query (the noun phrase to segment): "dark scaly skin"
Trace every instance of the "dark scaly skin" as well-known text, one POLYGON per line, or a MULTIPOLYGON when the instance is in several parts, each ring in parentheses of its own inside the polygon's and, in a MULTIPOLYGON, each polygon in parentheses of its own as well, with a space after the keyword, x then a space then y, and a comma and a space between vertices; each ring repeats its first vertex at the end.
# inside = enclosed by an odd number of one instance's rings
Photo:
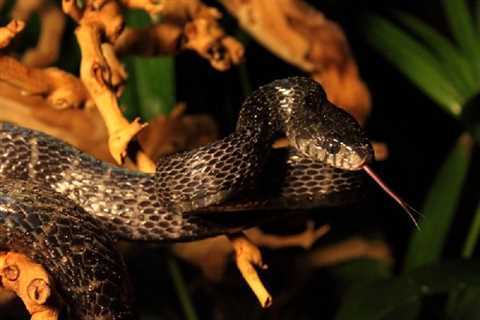
POLYGON ((219 232, 215 227, 194 217, 185 218, 178 212, 168 209, 170 205, 167 195, 160 192, 153 175, 130 171, 102 162, 71 147, 56 139, 42 133, 4 123, 0 128, 0 176, 18 180, 36 181, 72 200, 79 206, 106 225, 112 236, 135 240, 160 240, 167 241, 192 239, 201 236, 208 236, 219 232))
MULTIPOLYGON (((339 200, 350 201, 360 187, 358 174, 353 170, 372 157, 371 145, 353 118, 327 101, 323 90, 317 83, 305 78, 291 78, 273 82, 259 89, 247 99, 242 107, 236 131, 225 138, 200 148, 166 157, 159 161, 156 174, 133 172, 104 163, 75 149, 56 139, 41 133, 9 124, 0 124, 0 184, 6 181, 7 188, 0 189, 0 202, 11 203, 3 215, 18 215, 17 223, 22 226, 31 214, 38 211, 54 220, 61 216, 65 223, 79 224, 79 217, 89 217, 84 221, 99 222, 95 229, 91 229, 92 224, 88 222, 81 226, 85 232, 96 230, 100 239, 85 239, 78 247, 90 248, 96 253, 95 241, 109 244, 109 237, 153 241, 181 241, 199 239, 230 231, 233 225, 220 223, 208 215, 195 213, 216 212, 220 209, 232 211, 305 209, 321 205, 337 205, 339 200), (285 133, 290 142, 297 150, 277 157, 271 154, 271 143, 281 131, 285 133), (11 194, 7 191, 18 187, 23 193, 11 194), (47 206, 49 201, 60 205, 47 206), (27 195, 30 191, 33 197, 29 200, 27 195), (332 164, 335 168, 320 161, 332 164)), ((72 274, 59 269, 57 257, 32 256, 50 270, 66 295, 74 296, 72 274)), ((75 314, 87 314, 92 319, 116 319, 129 318, 112 306, 111 314, 103 317, 90 301, 79 300, 74 306, 75 314)), ((35 242, 25 239, 25 233, 19 232, 0 239, 0 247, 29 254, 28 247, 35 242)), ((121 262, 112 248, 98 253, 99 265, 108 260, 117 261, 113 269, 123 275, 121 262)), ((42 232, 49 220, 38 220, 30 225, 29 235, 35 237, 42 232)), ((106 299, 113 299, 117 304, 121 296, 112 297, 109 292, 102 291, 101 287, 88 293, 106 299)), ((68 245, 50 248, 62 255, 69 256, 68 245)), ((44 237, 54 240, 61 235, 54 229, 44 237)), ((72 268, 81 273, 87 267, 83 261, 72 268)), ((118 283, 118 279, 114 277, 111 283, 118 283)), ((2 222, 0 228, 8 227, 2 222)), ((245 227, 243 223, 234 227, 245 227)))
POLYGON ((94 319, 133 319, 131 292, 125 266, 121 257, 114 247, 112 239, 102 224, 71 201, 35 182, 5 179, 1 179, 0 188, 0 250, 9 250, 24 254, 43 266, 55 280, 56 290, 64 298, 67 305, 72 307, 69 314, 75 319, 87 320, 94 319))
POLYGON ((362 189, 365 177, 362 171, 347 171, 332 167, 305 157, 293 149, 274 150, 269 159, 268 164, 260 174, 257 183, 237 196, 225 202, 196 211, 195 213, 208 214, 212 212, 244 212, 254 209, 257 215, 277 213, 294 210, 304 210, 318 207, 343 206, 356 202, 363 197, 362 189))

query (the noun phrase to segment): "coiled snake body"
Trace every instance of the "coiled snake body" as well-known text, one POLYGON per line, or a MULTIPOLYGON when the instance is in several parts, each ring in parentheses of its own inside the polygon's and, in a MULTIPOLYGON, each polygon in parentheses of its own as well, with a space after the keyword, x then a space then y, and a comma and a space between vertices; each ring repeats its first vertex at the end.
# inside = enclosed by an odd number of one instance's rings
POLYGON ((308 78, 289 78, 275 81, 258 89, 243 103, 236 131, 223 139, 191 151, 171 155, 160 160, 155 175, 130 171, 101 162, 47 135, 6 123, 0 124, 0 249, 23 253, 40 263, 53 275, 59 290, 71 306, 71 316, 80 319, 127 319, 133 317, 124 264, 112 244, 116 238, 152 241, 183 241, 203 238, 231 231, 232 226, 210 218, 214 212, 229 211, 228 215, 241 215, 244 211, 259 210, 264 217, 271 211, 308 208, 325 205, 336 205, 353 199, 361 187, 361 177, 357 170, 372 158, 372 148, 361 128, 350 115, 328 102, 322 87, 308 78), (271 144, 280 133, 284 133, 293 147, 287 151, 271 151, 271 144))

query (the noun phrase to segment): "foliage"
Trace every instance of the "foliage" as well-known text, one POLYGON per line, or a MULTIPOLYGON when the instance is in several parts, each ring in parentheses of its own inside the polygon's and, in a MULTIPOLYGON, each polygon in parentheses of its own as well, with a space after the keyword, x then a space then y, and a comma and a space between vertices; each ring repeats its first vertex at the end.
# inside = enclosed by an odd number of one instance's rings
MULTIPOLYGON (((122 97, 122 103, 126 105, 126 115, 131 119, 140 116, 145 122, 160 114, 168 114, 173 108, 175 101, 175 58, 171 56, 163 57, 127 57, 126 64, 129 76, 126 89, 122 97)), ((150 18, 142 11, 131 11, 126 13, 127 24, 136 27, 144 27, 150 24, 150 18)))
MULTIPOLYGON (((469 12, 467 3, 463 0, 444 0, 443 5, 446 18, 452 36, 452 40, 418 18, 403 12, 395 15, 401 26, 377 15, 370 16, 364 25, 368 41, 376 49, 405 76, 449 114, 463 125, 465 132, 453 147, 438 172, 424 203, 422 212, 425 216, 420 225, 421 230, 415 231, 408 246, 403 273, 393 277, 376 279, 358 284, 352 283, 337 316, 337 320, 350 319, 417 319, 425 317, 444 317, 450 319, 473 319, 478 317, 478 307, 474 301, 479 297, 478 260, 443 261, 443 253, 457 210, 467 176, 472 169, 472 153, 474 142, 478 144, 480 140, 478 132, 480 103, 477 98, 480 92, 480 12, 474 17, 469 12), (436 300, 435 308, 426 308, 430 299, 436 300), (437 303, 446 300, 444 305, 437 303)), ((471 258, 480 232, 480 209, 476 211, 463 250, 457 254, 466 258, 471 258)))

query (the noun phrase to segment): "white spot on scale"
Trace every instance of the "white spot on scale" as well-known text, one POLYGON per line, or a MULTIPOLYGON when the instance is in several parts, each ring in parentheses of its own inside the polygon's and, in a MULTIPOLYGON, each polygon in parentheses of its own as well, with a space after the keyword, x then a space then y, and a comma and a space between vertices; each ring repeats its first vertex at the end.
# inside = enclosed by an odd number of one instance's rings
POLYGON ((71 183, 67 181, 63 180, 65 181, 60 181, 55 184, 52 185, 52 188, 56 191, 60 193, 63 193, 69 190, 71 186, 71 183))
POLYGON ((38 143, 37 138, 33 137, 29 142, 31 154, 30 159, 30 161, 28 165, 28 169, 29 177, 34 178, 35 176, 35 172, 34 167, 35 165, 38 161, 39 156, 38 143))
POLYGON ((91 202, 93 203, 90 206, 94 212, 97 212, 101 210, 102 209, 98 203, 91 202))
POLYGON ((0 205, 0 211, 4 212, 13 213, 14 213, 14 211, 11 207, 4 205, 0 205))
POLYGON ((280 107, 288 114, 286 115, 290 115, 292 111, 292 106, 294 103, 293 94, 293 90, 291 87, 290 89, 279 87, 275 87, 275 88, 279 94, 283 96, 283 99, 280 100, 280 107))
POLYGON ((289 88, 278 87, 278 86, 274 88, 281 94, 285 96, 291 96, 291 95, 293 91, 293 89, 291 88, 287 89, 289 88))

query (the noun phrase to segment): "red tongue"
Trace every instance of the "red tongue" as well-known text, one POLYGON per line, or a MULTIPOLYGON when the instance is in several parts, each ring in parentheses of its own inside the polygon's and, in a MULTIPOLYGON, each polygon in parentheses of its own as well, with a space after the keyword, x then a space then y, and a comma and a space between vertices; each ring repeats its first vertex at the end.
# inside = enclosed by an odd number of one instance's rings
POLYGON ((367 165, 364 165, 363 168, 366 172, 380 187, 400 205, 406 212, 415 225, 417 229, 421 230, 413 214, 414 213, 418 215, 422 214, 416 210, 402 199, 384 183, 380 177, 367 165))

